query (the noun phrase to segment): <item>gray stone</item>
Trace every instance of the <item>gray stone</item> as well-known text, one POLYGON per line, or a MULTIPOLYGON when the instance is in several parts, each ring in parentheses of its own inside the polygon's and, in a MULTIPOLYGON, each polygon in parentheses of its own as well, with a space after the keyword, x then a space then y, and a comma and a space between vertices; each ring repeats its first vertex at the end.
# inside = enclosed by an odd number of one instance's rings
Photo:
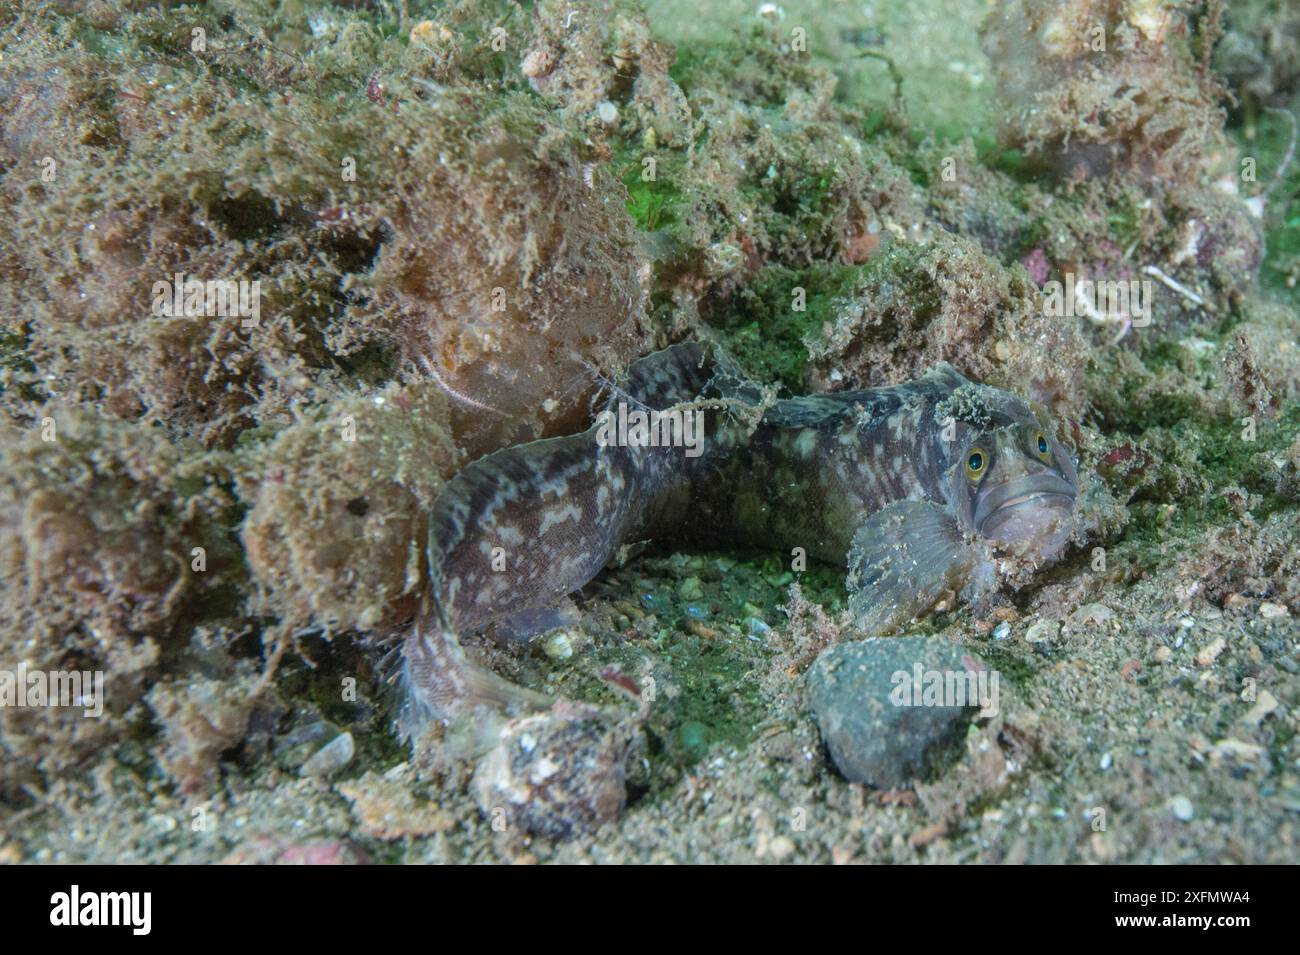
POLYGON ((354 739, 348 731, 338 735, 314 754, 301 765, 300 773, 305 776, 324 778, 344 768, 353 758, 355 751, 354 739))
POLYGON ((807 678, 811 706, 833 764, 849 780, 883 788, 897 788, 936 776, 959 752, 968 722, 980 711, 980 692, 995 707, 1001 682, 996 671, 984 671, 982 688, 973 677, 985 667, 973 653, 941 640, 923 637, 883 637, 835 645, 824 651, 810 669, 807 678))

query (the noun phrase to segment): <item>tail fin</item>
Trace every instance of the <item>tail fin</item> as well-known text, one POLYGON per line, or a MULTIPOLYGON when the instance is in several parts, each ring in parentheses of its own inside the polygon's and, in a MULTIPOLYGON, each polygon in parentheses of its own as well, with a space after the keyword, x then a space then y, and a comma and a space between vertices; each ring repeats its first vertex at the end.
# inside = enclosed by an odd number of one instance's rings
POLYGON ((446 722, 484 707, 509 715, 549 707, 553 701, 547 697, 511 682, 469 659, 453 632, 426 617, 426 623, 415 626, 403 645, 401 678, 404 700, 398 719, 398 731, 404 740, 416 739, 430 722, 446 722))

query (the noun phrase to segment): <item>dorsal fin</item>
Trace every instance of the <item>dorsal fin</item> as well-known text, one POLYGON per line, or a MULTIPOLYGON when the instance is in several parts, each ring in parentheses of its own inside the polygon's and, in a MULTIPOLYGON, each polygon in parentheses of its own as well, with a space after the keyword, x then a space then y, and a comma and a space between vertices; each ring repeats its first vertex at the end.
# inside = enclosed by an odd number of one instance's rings
POLYGON ((920 381, 931 382, 949 390, 955 390, 963 386, 972 384, 971 380, 961 373, 947 361, 940 361, 925 372, 920 381))
POLYGON ((665 410, 675 405, 704 398, 734 398, 754 405, 761 401, 762 391, 719 346, 694 340, 673 345, 640 359, 629 366, 612 397, 613 401, 623 400, 647 410, 665 410))

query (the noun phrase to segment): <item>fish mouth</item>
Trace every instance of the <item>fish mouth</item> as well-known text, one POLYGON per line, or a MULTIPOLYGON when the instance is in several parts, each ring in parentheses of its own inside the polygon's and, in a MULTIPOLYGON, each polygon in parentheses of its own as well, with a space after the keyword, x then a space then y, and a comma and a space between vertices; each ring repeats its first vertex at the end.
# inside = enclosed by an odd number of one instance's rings
POLYGON ((1006 482, 979 497, 973 518, 975 526, 981 535, 996 540, 1021 540, 1051 533, 1064 524, 1072 511, 1077 494, 1076 488, 1066 480, 1051 472, 1043 472, 1006 482))

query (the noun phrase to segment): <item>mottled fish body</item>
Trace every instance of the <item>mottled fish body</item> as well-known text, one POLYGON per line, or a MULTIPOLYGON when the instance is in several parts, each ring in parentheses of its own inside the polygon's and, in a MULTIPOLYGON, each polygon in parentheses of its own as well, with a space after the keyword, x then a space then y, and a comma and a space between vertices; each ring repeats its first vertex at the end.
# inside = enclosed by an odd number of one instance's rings
POLYGON ((406 729, 424 718, 446 718, 478 703, 512 709, 546 702, 469 661, 456 638, 503 622, 514 634, 546 630, 548 610, 592 579, 623 544, 649 539, 776 548, 847 566, 850 603, 860 625, 876 633, 896 630, 949 594, 973 600, 1061 555, 1071 533, 1078 480, 1071 454, 1057 441, 1047 417, 1010 392, 971 382, 945 363, 915 381, 890 387, 771 401, 722 352, 687 342, 633 363, 599 422, 581 434, 510 447, 474 462, 448 483, 433 509, 428 548, 432 606, 403 647, 410 704, 406 729), (629 410, 661 413, 658 437, 683 437, 680 415, 696 415, 702 441, 637 447, 621 442, 629 410))

